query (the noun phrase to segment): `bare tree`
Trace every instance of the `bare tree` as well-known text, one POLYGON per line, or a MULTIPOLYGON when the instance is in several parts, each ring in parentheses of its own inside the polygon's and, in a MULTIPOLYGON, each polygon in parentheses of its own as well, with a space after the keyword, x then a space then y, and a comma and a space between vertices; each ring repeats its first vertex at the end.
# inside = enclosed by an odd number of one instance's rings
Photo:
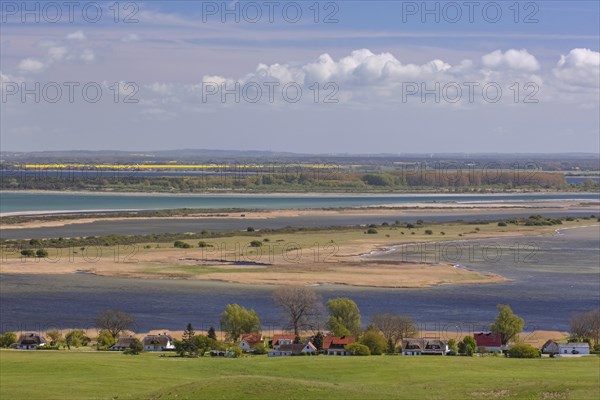
POLYGON ((273 297, 275 303, 285 312, 288 326, 288 328, 293 329, 295 335, 298 336, 301 330, 314 329, 318 326, 323 306, 320 298, 315 291, 305 287, 284 287, 275 291, 273 297))
POLYGON ((588 339, 595 345, 600 344, 600 309, 596 309, 581 313, 578 313, 572 316, 569 321, 571 329, 571 334, 575 337, 581 339, 588 339))
POLYGON ((120 333, 127 329, 132 327, 135 323, 133 316, 129 314, 122 311, 112 310, 108 309, 103 311, 97 316, 95 321, 96 325, 99 329, 103 329, 109 332, 114 339, 117 339, 120 333))
POLYGON ((403 338, 413 337, 418 334, 418 330, 410 317, 406 316, 389 313, 380 313, 374 315, 371 319, 372 324, 376 326, 382 333, 388 343, 395 347, 401 342, 403 338))

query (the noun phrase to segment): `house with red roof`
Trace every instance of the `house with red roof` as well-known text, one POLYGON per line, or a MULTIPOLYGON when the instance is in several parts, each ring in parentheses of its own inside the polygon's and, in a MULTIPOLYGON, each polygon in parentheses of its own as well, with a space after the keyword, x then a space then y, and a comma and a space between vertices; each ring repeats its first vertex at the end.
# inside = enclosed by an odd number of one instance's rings
POLYGON ((480 332, 482 333, 475 333, 474 338, 476 342, 478 348, 485 348, 489 351, 497 351, 501 352, 507 349, 507 347, 502 345, 501 335, 498 333, 494 333, 490 332, 486 333, 480 332))
POLYGON ((293 344, 293 343, 295 339, 295 335, 291 334, 274 334, 271 340, 271 347, 275 348, 278 346, 285 344, 293 344))
POLYGON ((343 336, 339 337, 335 336, 325 336, 323 339, 323 354, 328 355, 336 355, 345 356, 350 354, 344 347, 357 341, 353 336, 343 336))
POLYGON ((249 334, 246 334, 242 335, 241 340, 239 345, 244 352, 251 352, 254 350, 254 346, 259 343, 264 343, 263 337, 262 334, 258 333, 253 333, 249 334))
MULTIPOLYGON (((305 354, 310 355, 317 354, 317 350, 315 346, 309 341, 304 343, 294 344, 279 344, 273 349, 268 352, 268 357, 289 356, 297 356, 305 354)), ((288 339, 283 339, 286 341, 288 339)))

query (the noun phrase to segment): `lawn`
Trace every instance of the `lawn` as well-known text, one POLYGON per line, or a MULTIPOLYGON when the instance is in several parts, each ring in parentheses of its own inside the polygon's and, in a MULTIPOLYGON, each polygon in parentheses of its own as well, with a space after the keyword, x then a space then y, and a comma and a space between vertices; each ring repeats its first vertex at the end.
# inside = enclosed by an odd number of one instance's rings
POLYGON ((497 399, 596 399, 600 394, 600 359, 596 357, 573 359, 536 359, 532 360, 495 358, 373 356, 369 357, 298 357, 270 359, 265 356, 236 359, 183 359, 148 353, 137 356, 127 356, 120 353, 52 351, 18 351, 2 350, 0 354, 0 399, 269 399, 497 399))

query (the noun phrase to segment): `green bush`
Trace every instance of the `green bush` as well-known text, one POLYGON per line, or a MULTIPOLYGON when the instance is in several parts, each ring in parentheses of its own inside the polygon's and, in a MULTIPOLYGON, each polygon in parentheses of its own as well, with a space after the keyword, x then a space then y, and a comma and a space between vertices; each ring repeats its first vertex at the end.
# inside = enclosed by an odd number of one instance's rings
POLYGON ((388 344, 385 338, 378 332, 370 330, 363 334, 360 340, 360 344, 367 346, 369 350, 371 355, 380 355, 384 353, 388 348, 388 344))
POLYGON ((139 339, 135 339, 133 343, 131 343, 130 348, 124 351, 123 350, 123 354, 132 355, 139 355, 143 350, 143 345, 139 339))
POLYGON ((48 251, 44 249, 38 249, 36 252, 36 257, 40 258, 44 258, 48 257, 48 251))
POLYGON ((198 247, 203 248, 209 247, 213 247, 214 246, 204 241, 200 241, 199 243, 198 241, 198 247))
POLYGON ((425 234, 430 235, 434 234, 433 233, 433 231, 431 230, 425 230, 425 234))
POLYGON ((174 242, 174 247, 177 248, 185 248, 183 249, 191 248, 191 245, 185 242, 178 240, 174 242))
POLYGON ((34 257, 35 255, 35 254, 34 250, 28 249, 23 249, 25 250, 21 250, 21 255, 25 256, 26 257, 34 257))
POLYGON ((530 345, 522 343, 519 343, 514 345, 509 349, 507 353, 510 358, 538 358, 542 356, 540 350, 530 345))
POLYGON ((17 342, 17 337, 15 333, 11 332, 7 332, 1 335, 0 336, 0 347, 7 348, 11 346, 13 344, 17 342))
POLYGON ((367 234, 376 234, 378 233, 377 229, 373 228, 370 228, 367 230, 367 234))
POLYGON ((500 227, 506 227, 507 225, 507 223, 505 222, 499 222, 497 225, 500 227))
POLYGON ((358 343, 354 343, 350 344, 345 346, 345 347, 348 352, 352 355, 357 356, 367 356, 371 355, 371 353, 369 349, 370 348, 365 345, 358 343))
POLYGON ((254 240, 250 242, 250 246, 253 247, 262 247, 263 245, 263 243, 259 240, 254 240))

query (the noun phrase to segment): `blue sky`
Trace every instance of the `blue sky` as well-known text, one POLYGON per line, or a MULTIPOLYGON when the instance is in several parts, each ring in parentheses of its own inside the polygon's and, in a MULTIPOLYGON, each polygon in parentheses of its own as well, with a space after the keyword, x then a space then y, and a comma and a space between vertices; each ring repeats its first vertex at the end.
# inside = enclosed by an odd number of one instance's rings
MULTIPOLYGON (((439 13, 423 15, 423 2, 384 1, 294 2, 233 2, 169 1, 121 2, 117 22, 110 2, 94 2, 102 5, 102 17, 93 24, 76 8, 74 22, 64 18, 52 23, 51 7, 43 11, 46 2, 28 2, 30 8, 39 3, 39 23, 29 15, 23 24, 21 2, 3 2, 1 31, 2 127, 2 150, 115 149, 142 150, 177 148, 253 149, 318 153, 367 152, 529 152, 598 151, 600 144, 599 98, 600 72, 600 1, 519 1, 488 1, 427 2, 426 7, 439 13), (103 93, 97 103, 85 98, 81 88, 87 85, 103 93), (239 24, 230 13, 222 23, 223 5, 241 11, 239 24), (291 101, 284 87, 302 91, 298 101, 291 101), (483 88, 503 91, 497 102, 483 88), (65 81, 77 84, 70 102, 65 81), (23 96, 23 89, 38 90, 39 103, 32 94, 23 96), (270 84, 276 87, 273 101, 266 95, 270 84), (249 22, 257 9, 263 13, 256 23, 249 22), (268 19, 269 7, 274 7, 273 22, 268 19), (297 7, 303 14, 292 24, 297 7), (139 22, 123 23, 127 15, 139 22), (54 95, 55 85, 62 89, 61 96, 54 95), (325 16, 338 22, 324 23, 325 16), (476 83, 470 99, 468 91, 476 83)), ((92 2, 79 2, 81 8, 92 2)))

